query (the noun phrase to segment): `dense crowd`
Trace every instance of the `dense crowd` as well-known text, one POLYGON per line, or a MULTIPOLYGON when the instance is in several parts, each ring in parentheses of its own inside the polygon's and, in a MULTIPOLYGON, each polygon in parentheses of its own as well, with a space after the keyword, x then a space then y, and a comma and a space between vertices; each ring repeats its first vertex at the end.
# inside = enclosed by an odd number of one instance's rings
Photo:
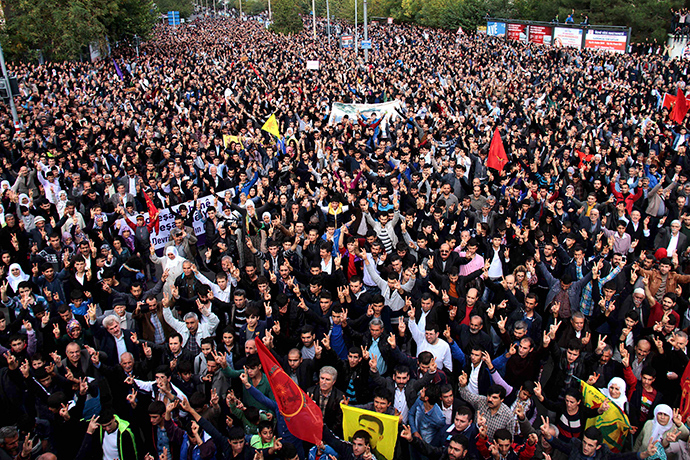
POLYGON ((400 417, 395 459, 523 459, 688 458, 688 423, 680 404, 688 356, 690 235, 688 129, 671 121, 661 98, 685 88, 688 64, 656 54, 623 55, 553 48, 406 26, 384 25, 368 29, 374 44, 369 61, 304 34, 290 37, 273 34, 253 19, 204 19, 174 28, 161 26, 139 51, 115 49, 115 60, 13 65, 22 93, 16 100, 22 127, 15 133, 8 107, 0 112, 1 275, 0 350, 0 459, 299 459, 384 460, 376 448, 375 429, 358 431, 344 442, 342 403, 400 417), (280 412, 256 350, 263 342, 290 378, 318 404, 323 416, 323 442, 313 446, 296 438, 280 412), (603 440, 612 434, 587 423, 615 406, 628 417, 630 432, 614 454, 603 440), (390 118, 368 110, 327 124, 333 103, 398 103, 390 118), (508 158, 501 170, 486 167, 494 131, 500 134, 508 158), (169 241, 157 251, 152 241, 160 231, 159 211, 176 211, 169 241), (607 400, 596 408, 584 404, 581 381, 600 389, 607 400), (275 113, 282 142, 260 127, 275 113), (320 60, 320 70, 306 70, 306 60, 320 60), (211 195, 212 206, 198 204, 211 195))

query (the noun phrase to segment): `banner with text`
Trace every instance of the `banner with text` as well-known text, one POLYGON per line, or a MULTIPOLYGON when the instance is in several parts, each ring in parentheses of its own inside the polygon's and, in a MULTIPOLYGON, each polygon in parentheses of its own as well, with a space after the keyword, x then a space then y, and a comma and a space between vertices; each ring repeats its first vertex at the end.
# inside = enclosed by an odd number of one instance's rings
POLYGON ((529 42, 534 44, 547 45, 547 46, 551 45, 552 33, 553 32, 552 27, 535 25, 530 25, 528 30, 529 42))
MULTIPOLYGON (((170 239, 170 232, 174 227, 174 221, 175 217, 178 213, 180 206, 185 205, 189 211, 192 207, 195 201, 189 201, 169 208, 159 210, 159 222, 160 224, 158 233, 155 233, 155 229, 151 232, 150 242, 161 256, 162 250, 170 239)), ((198 199, 193 217, 195 235, 198 237, 198 245, 205 245, 204 228, 204 217, 207 207, 215 205, 215 197, 211 195, 198 199)), ((151 221, 148 213, 142 213, 147 224, 151 221)), ((217 193, 220 198, 224 197, 226 191, 222 191, 217 193)), ((127 225, 124 221, 121 225, 127 225)), ((134 222, 134 217, 130 219, 134 222)))
POLYGON ((512 40, 516 40, 526 44, 527 41, 527 26, 523 24, 513 24, 509 23, 507 26, 507 37, 512 40))
POLYGON ((582 43, 582 29, 559 27, 554 28, 554 34, 553 45, 556 47, 570 47, 574 48, 581 49, 582 43))
POLYGON ((357 104, 335 103, 332 106, 328 123, 330 125, 339 123, 346 114, 350 120, 356 123, 360 119, 358 113, 370 120, 373 115, 377 121, 382 115, 384 118, 378 127, 386 134, 388 122, 391 118, 395 119, 400 117, 397 111, 401 109, 401 104, 398 100, 389 102, 376 104, 357 104))
POLYGON ((628 34, 626 31, 594 30, 588 30, 585 37, 585 48, 603 50, 619 53, 625 53, 627 44, 628 34))
POLYGON ((506 23, 498 22, 487 22, 487 35, 490 36, 504 37, 506 34, 506 23))

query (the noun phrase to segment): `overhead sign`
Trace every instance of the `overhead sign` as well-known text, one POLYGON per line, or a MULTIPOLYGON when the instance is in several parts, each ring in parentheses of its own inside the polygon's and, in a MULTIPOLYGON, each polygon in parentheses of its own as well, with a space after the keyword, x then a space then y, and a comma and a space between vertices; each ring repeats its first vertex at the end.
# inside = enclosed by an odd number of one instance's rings
POLYGON ((353 48, 354 43, 354 39, 353 35, 342 35, 341 38, 341 47, 344 48, 348 49, 353 48))
POLYGON ((180 15, 179 11, 168 11, 168 23, 173 26, 180 25, 180 15))
POLYGON ((626 31, 594 30, 588 30, 585 37, 585 48, 603 50, 620 53, 625 53, 627 44, 628 34, 626 31))
POLYGON ((370 40, 362 40, 360 43, 361 50, 362 49, 372 49, 372 41, 370 40))
POLYGON ((487 35, 490 36, 504 37, 506 34, 506 24, 501 22, 487 22, 487 35))
POLYGON ((507 26, 507 37, 512 40, 516 40, 525 43, 527 42, 527 26, 523 24, 510 24, 510 22, 507 26))
POLYGON ((547 45, 551 45, 552 27, 546 26, 534 25, 530 25, 528 29, 528 37, 530 43, 547 45))
POLYGON ((561 27, 556 27, 554 30, 553 46, 558 47, 570 47, 574 48, 581 49, 582 45, 582 37, 583 33, 582 29, 561 27))

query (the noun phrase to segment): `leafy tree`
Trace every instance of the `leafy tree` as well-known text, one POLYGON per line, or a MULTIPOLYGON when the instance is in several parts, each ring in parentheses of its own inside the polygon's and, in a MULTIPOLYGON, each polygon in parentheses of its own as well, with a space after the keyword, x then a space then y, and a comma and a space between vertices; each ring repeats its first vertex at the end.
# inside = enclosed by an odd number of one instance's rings
POLYGON ((299 15, 297 1, 295 0, 277 0, 272 3, 273 25, 272 23, 271 29, 278 33, 287 34, 297 34, 303 30, 303 22, 299 15))
POLYGON ((9 59, 20 59, 28 55, 31 51, 40 49, 47 58, 56 60, 77 58, 84 47, 94 42, 104 43, 108 39, 115 41, 132 38, 135 34, 143 38, 147 36, 156 20, 152 0, 14 0, 3 4, 6 22, 0 37, 9 59))
POLYGON ((193 0, 156 0, 155 3, 157 8, 160 13, 165 14, 169 11, 179 11, 181 17, 187 18, 191 16, 194 11, 194 7, 193 0))

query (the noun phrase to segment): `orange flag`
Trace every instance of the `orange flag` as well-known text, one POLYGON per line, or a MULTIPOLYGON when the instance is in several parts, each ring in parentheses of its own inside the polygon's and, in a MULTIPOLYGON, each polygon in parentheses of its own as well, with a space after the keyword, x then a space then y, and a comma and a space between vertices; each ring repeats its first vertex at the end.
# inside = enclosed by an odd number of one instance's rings
POLYGON ((688 111, 688 105, 684 94, 679 88, 676 97, 676 102, 670 116, 671 120, 675 121, 676 123, 681 124, 685 118, 688 111))
POLYGON ((317 445, 321 442, 323 429, 323 419, 321 411, 316 403, 290 378, 261 341, 257 339, 256 344, 258 354, 264 371, 268 379, 272 391, 279 409, 284 418, 289 431, 296 437, 304 441, 317 445))
POLYGON ((491 141, 489 153, 487 160, 487 167, 500 171, 502 171, 508 160, 498 128, 496 128, 492 141, 491 141))

